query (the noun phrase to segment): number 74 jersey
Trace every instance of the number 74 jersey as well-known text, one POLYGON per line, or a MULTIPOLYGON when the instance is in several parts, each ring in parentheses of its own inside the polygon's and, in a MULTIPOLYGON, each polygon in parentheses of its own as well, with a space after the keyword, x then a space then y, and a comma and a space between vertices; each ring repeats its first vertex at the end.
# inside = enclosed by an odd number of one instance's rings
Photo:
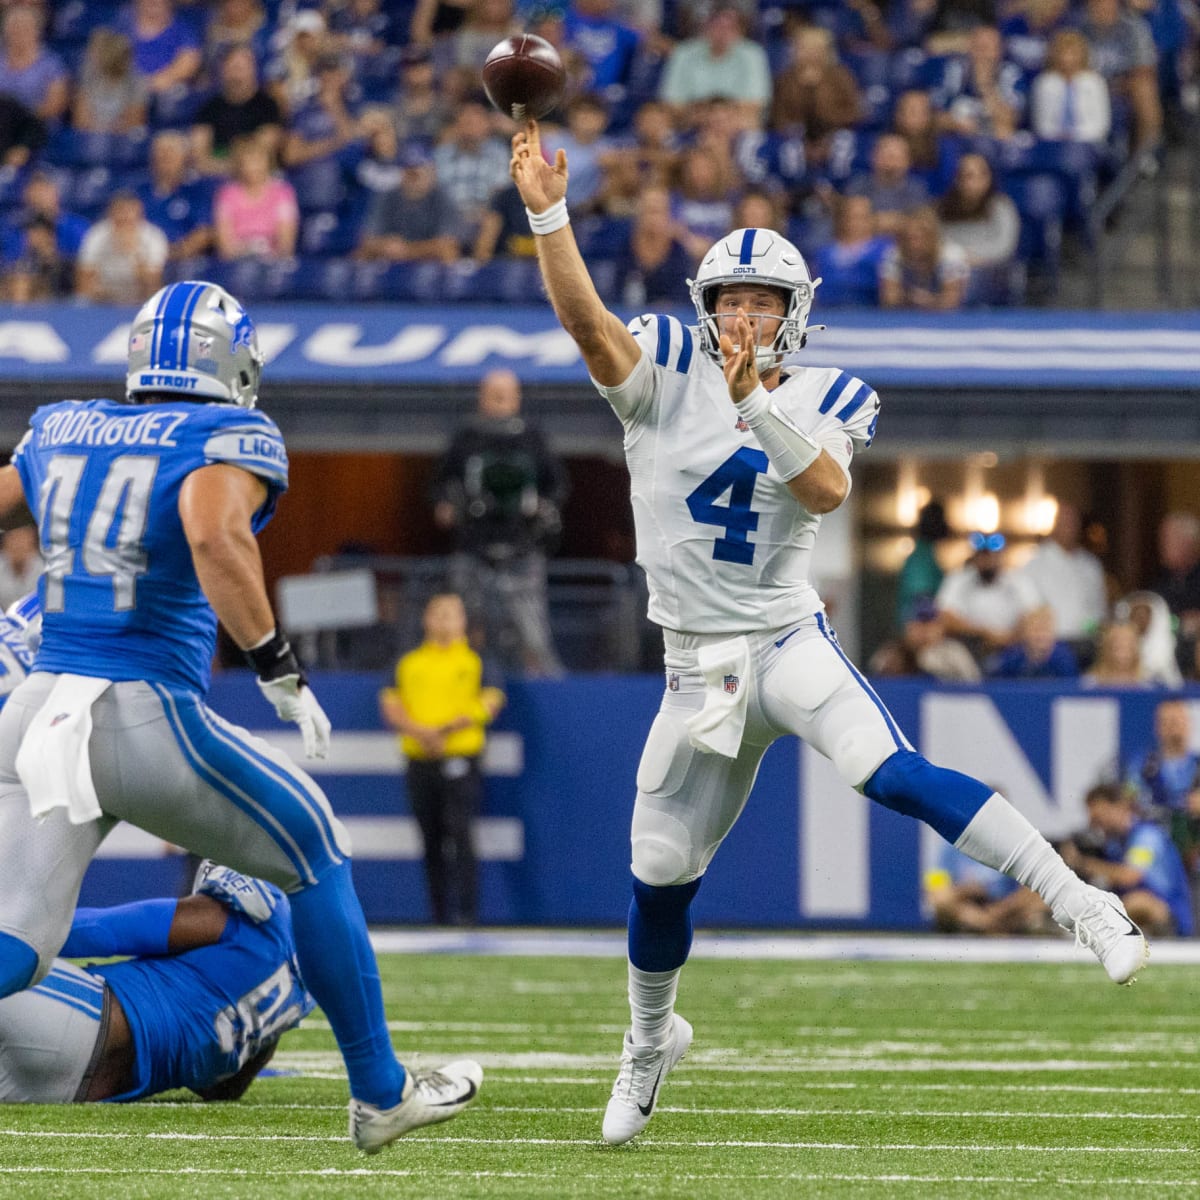
POLYGON ((267 415, 231 404, 176 401, 140 405, 100 399, 58 402, 38 409, 13 456, 28 504, 38 523, 45 570, 39 584, 44 630, 34 669, 120 680, 151 680, 202 694, 207 690, 217 620, 199 585, 178 510, 182 482, 196 469, 219 462, 239 467, 265 480, 269 496, 253 519, 255 533, 267 522, 287 484, 288 461, 280 433, 267 415))
MULTIPOLYGON (((637 539, 637 560, 646 572, 650 591, 649 619, 673 631, 738 633, 779 627, 821 609, 821 602, 809 580, 809 561, 821 518, 803 508, 774 470, 749 428, 739 418, 720 367, 701 352, 696 330, 662 315, 636 318, 628 327, 642 348, 643 358, 623 386, 601 389, 623 421, 637 539)), ((871 445, 880 401, 869 385, 835 368, 785 367, 783 381, 771 394, 772 400, 794 423, 817 441, 848 472, 854 451, 871 445)))

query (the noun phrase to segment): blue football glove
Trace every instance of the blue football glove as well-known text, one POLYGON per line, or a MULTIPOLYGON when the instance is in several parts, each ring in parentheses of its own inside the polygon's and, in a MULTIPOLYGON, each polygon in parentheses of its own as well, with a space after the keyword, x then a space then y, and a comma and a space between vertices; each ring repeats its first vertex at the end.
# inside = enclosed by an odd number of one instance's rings
POLYGON ((269 886, 257 879, 245 875, 206 859, 199 869, 193 890, 194 894, 207 895, 258 924, 270 920, 276 905, 276 899, 269 886))

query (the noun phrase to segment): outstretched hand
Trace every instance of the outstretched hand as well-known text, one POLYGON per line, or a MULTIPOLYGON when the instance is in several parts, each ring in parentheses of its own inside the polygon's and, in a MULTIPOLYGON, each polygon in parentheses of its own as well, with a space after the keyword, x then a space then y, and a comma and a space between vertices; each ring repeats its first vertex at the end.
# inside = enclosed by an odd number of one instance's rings
POLYGON ((510 162, 510 173, 527 208, 533 213, 541 213, 565 197, 568 178, 566 154, 562 148, 557 149, 554 164, 547 163, 542 153, 538 123, 532 119, 512 139, 512 158, 510 162))
POLYGON ((756 361, 756 338, 744 309, 739 307, 736 314, 735 329, 737 340, 736 344, 728 332, 722 332, 719 339, 719 346, 723 360, 723 370, 732 401, 738 404, 758 387, 761 382, 756 361))

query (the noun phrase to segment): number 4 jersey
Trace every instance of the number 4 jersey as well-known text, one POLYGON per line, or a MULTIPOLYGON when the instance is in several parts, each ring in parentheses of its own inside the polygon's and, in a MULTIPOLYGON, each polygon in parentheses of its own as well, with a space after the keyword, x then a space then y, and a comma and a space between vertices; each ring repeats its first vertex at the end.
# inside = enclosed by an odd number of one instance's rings
POLYGON ((58 402, 38 409, 13 457, 29 507, 36 516, 46 568, 38 587, 43 613, 43 637, 35 665, 38 670, 122 680, 142 679, 202 693, 207 691, 217 620, 199 585, 178 510, 180 487, 192 470, 221 462, 246 469, 267 483, 268 497, 252 521, 255 533, 265 525, 287 483, 287 457, 279 430, 265 414, 230 404, 177 401, 140 405, 100 400, 58 402))
MULTIPOLYGON (((654 315, 635 318, 628 327, 642 348, 642 359, 624 384, 613 389, 597 385, 623 421, 640 564, 649 579, 651 621, 681 632, 734 633, 775 628, 820 610, 822 605, 808 578, 810 557, 821 518, 801 507, 770 464, 751 431, 739 418, 720 367, 701 351, 696 331, 670 316, 654 315)), ((870 446, 880 401, 868 384, 834 368, 785 367, 783 382, 771 393, 773 402, 847 471, 854 451, 870 446)))

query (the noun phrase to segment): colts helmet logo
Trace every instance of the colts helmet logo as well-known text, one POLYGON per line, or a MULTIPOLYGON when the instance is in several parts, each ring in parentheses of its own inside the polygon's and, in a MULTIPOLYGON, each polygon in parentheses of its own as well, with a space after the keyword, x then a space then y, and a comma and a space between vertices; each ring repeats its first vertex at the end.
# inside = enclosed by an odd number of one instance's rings
POLYGON ((740 682, 739 676, 732 674, 728 674, 723 677, 723 688, 724 692, 731 695, 735 695, 738 689, 740 682))

